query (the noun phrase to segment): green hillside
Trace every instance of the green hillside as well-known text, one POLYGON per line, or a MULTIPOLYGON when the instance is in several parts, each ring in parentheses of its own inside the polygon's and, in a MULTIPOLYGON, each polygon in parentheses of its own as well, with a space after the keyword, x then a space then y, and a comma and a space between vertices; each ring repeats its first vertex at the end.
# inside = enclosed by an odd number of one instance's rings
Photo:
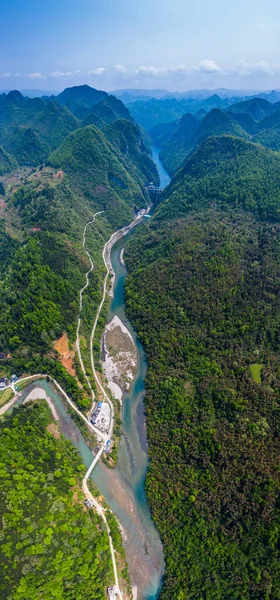
POLYGON ((49 165, 56 168, 62 168, 69 176, 72 189, 77 193, 82 193, 92 204, 93 208, 106 210, 106 215, 114 227, 119 227, 132 216, 133 210, 137 210, 147 202, 139 182, 134 181, 129 172, 115 154, 110 144, 99 130, 92 125, 78 130, 67 137, 58 149, 51 154, 48 160, 49 165))
POLYGON ((253 118, 250 114, 245 112, 243 113, 234 112, 230 110, 228 111, 227 112, 228 116, 239 124, 241 128, 251 135, 255 135, 258 131, 259 129, 259 125, 258 121, 253 118))
POLYGON ((7 151, 13 154, 21 165, 29 165, 36 166, 46 159, 49 153, 60 144, 65 137, 79 126, 79 122, 69 110, 53 101, 47 103, 40 99, 26 99, 18 92, 12 92, 5 97, 0 110, 0 142, 7 151))
POLYGON ((46 157, 47 157, 51 150, 50 146, 37 131, 30 127, 16 127, 8 137, 5 142, 5 147, 17 160, 20 165, 29 165, 36 166, 42 163, 46 157))
POLYGON ((40 598, 74 599, 88 596, 100 600, 105 600, 105 586, 110 584, 113 576, 108 538, 95 511, 85 511, 83 505, 82 480, 85 470, 75 449, 57 430, 56 424, 52 423, 51 411, 43 401, 32 405, 22 407, 0 422, 1 469, 0 476, 1 519, 3 526, 1 533, 0 566, 0 597, 9 600, 21 600, 25 598, 36 600, 40 598))
POLYGON ((279 129, 275 128, 271 129, 264 129, 260 131, 257 135, 255 135, 253 139, 255 143, 258 143, 270 149, 274 150, 278 152, 280 151, 280 127, 279 129))
POLYGON ((191 112, 193 114, 200 110, 210 111, 214 108, 227 109, 236 99, 221 98, 216 94, 206 98, 167 98, 159 99, 137 100, 127 103, 127 107, 136 121, 148 131, 157 124, 162 123, 168 123, 181 118, 185 114, 191 112))
POLYGON ((254 98, 235 103, 231 105, 230 110, 231 112, 240 113, 246 113, 248 114, 257 121, 259 121, 270 114, 274 111, 274 105, 268 101, 264 99, 260 98, 254 98))
POLYGON ((157 170, 150 156, 143 140, 142 133, 136 123, 129 121, 119 119, 104 128, 103 132, 106 138, 118 148, 121 154, 121 160, 124 161, 124 165, 129 169, 131 169, 131 162, 136 168, 135 177, 138 178, 140 173, 143 175, 142 180, 145 185, 151 181, 158 185, 159 182, 157 170))
POLYGON ((148 361, 145 404, 149 447, 149 467, 146 486, 153 517, 163 540, 166 569, 161 599, 209 598, 216 600, 275 598, 280 597, 280 518, 279 513, 280 491, 279 466, 280 455, 279 374, 279 308, 280 232, 279 155, 241 139, 223 137, 207 139, 187 161, 171 183, 153 217, 133 236, 125 253, 125 261, 129 271, 126 289, 127 312, 144 346, 148 361), (251 365, 262 365, 258 382, 253 379, 251 365))
POLYGON ((207 208, 210 204, 222 208, 239 206, 243 210, 254 212, 258 217, 278 222, 280 218, 279 205, 280 193, 279 189, 280 155, 245 140, 228 136, 208 138, 185 163, 183 167, 173 179, 168 189, 168 200, 158 209, 158 218, 168 219, 177 216, 183 216, 195 207, 196 211, 207 208))
POLYGON ((0 176, 5 174, 16 168, 17 164, 16 160, 15 159, 12 155, 7 153, 0 145, 0 176))
POLYGON ((192 143, 192 140, 199 126, 199 121, 193 114, 185 114, 181 119, 178 125, 178 127, 168 140, 163 144, 160 155, 163 162, 170 174, 174 174, 178 167, 182 164, 188 153, 192 143))
POLYGON ((179 124, 179 120, 175 120, 168 123, 159 123, 153 127, 149 130, 149 134, 151 137, 155 146, 161 148, 163 144, 167 141, 176 130, 179 124))
POLYGON ((219 109, 212 109, 200 122, 192 115, 185 115, 181 120, 178 129, 162 148, 160 155, 166 168, 170 174, 174 174, 177 168, 182 165, 188 154, 206 139, 212 136, 218 136, 225 134, 241 137, 249 138, 249 135, 232 119, 225 113, 219 109))
POLYGON ((110 95, 103 98, 99 103, 95 105, 94 109, 94 113, 103 121, 108 124, 113 122, 119 119, 123 119, 133 121, 133 119, 129 111, 120 100, 113 96, 110 95))
POLYGON ((34 119, 31 126, 42 136, 52 149, 56 148, 68 134, 75 130, 79 126, 79 122, 66 107, 60 107, 56 102, 49 102, 46 106, 34 119))

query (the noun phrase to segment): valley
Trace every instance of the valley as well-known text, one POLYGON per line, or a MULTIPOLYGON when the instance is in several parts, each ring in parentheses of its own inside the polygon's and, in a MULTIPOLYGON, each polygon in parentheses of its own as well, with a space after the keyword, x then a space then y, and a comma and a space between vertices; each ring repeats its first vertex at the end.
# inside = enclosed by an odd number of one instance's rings
POLYGON ((63 545, 65 572, 55 578, 56 597, 104 599, 109 593, 119 600, 224 599, 278 598, 279 592, 279 408, 279 165, 279 110, 277 97, 221 98, 216 94, 203 99, 143 99, 124 105, 120 99, 87 86, 77 86, 50 98, 29 99, 14 91, 0 96, 0 278, 0 369, 1 373, 0 444, 12 450, 13 462, 19 442, 18 426, 21 422, 27 437, 19 474, 15 463, 9 463, 9 452, 3 451, 3 520, 11 529, 1 531, 2 592, 11 600, 23 600, 28 584, 35 600, 47 589, 47 600, 53 598, 45 561, 55 565, 63 545), (65 493, 64 502, 71 507, 67 528, 76 527, 74 555, 67 539, 53 537, 52 527, 64 528, 62 504, 57 522, 51 504, 40 505, 40 526, 30 507, 43 493, 36 478, 55 482, 47 494, 65 493), (31 541, 25 542, 22 530, 18 539, 13 523, 27 522, 31 541), (100 551, 85 554, 93 542, 100 551), (65 471, 62 475, 59 462, 62 451, 65 471), (14 573, 4 561, 12 557, 14 573), (29 457, 35 479, 28 472, 29 457), (43 473, 41 450, 46 459, 43 473), (66 461, 67 447, 72 463, 66 461), (29 431, 34 445, 28 444, 29 431))

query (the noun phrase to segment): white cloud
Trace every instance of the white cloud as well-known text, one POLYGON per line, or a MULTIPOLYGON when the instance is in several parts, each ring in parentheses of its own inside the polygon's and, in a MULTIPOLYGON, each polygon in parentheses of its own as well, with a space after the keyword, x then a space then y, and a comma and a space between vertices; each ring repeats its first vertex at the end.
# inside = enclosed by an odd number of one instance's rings
POLYGON ((51 72, 49 75, 49 77, 59 78, 60 77, 70 77, 81 74, 81 72, 80 70, 76 70, 72 71, 64 72, 56 70, 56 71, 51 72))
POLYGON ((152 76, 167 75, 170 73, 184 72, 186 69, 185 65, 181 64, 183 65, 171 66, 162 66, 158 67, 154 66, 142 66, 138 67, 135 71, 135 74, 152 76))
POLYGON ((43 75, 42 74, 38 72, 33 72, 35 73, 31 73, 26 76, 27 78, 32 80, 41 79, 43 78, 43 75))
POLYGON ((7 72, 8 73, 2 73, 0 74, 0 78, 9 78, 13 76, 12 74, 7 72))
POLYGON ((95 76, 99 76, 103 75, 106 71, 107 70, 103 67, 100 67, 93 69, 88 72, 89 75, 95 76))
POLYGON ((183 64, 167 66, 142 66, 138 67, 135 71, 136 74, 148 76, 159 76, 163 75, 166 76, 174 74, 182 75, 186 75, 190 73, 216 73, 221 70, 219 66, 212 60, 204 60, 196 65, 191 66, 187 66, 183 64))
POLYGON ((216 73, 220 71, 221 70, 220 68, 214 61, 210 60, 204 60, 199 63, 198 64, 196 68, 195 66, 195 70, 205 73, 216 73))
MULTIPOLYGON (((273 75, 273 71, 268 62, 263 60, 256 63, 250 63, 242 59, 238 64, 233 67, 228 69, 229 72, 244 76, 257 75, 273 75)), ((279 70, 279 67, 276 69, 279 70)))
POLYGON ((158 84, 165 85, 173 83, 183 85, 188 81, 188 85, 194 85, 200 82, 207 85, 207 80, 212 85, 219 85, 230 79, 233 86, 235 80, 247 77, 248 80, 257 78, 261 81, 264 77, 280 75, 280 65, 271 66, 267 61, 263 60, 253 63, 242 59, 237 64, 233 65, 220 66, 215 62, 211 60, 204 60, 194 65, 188 66, 183 64, 167 66, 141 66, 134 70, 134 74, 139 78, 148 80, 151 79, 158 79, 158 84))
POLYGON ((117 73, 124 74, 126 72, 126 68, 125 66, 120 64, 116 64, 115 66, 114 64, 114 67, 117 73))

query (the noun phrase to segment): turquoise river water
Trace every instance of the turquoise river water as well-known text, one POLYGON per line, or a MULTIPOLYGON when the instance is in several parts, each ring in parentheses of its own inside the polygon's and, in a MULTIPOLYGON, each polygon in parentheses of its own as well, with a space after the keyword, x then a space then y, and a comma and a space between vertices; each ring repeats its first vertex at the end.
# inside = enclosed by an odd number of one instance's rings
MULTIPOLYGON (((128 239, 133 235, 133 231, 114 245, 111 254, 112 265, 116 275, 113 297, 108 320, 117 314, 129 329, 135 341, 138 354, 138 367, 136 376, 130 393, 123 397, 123 435, 119 448, 117 469, 109 469, 100 461, 95 468, 92 477, 100 492, 106 500, 122 527, 129 571, 132 583, 137 589, 137 600, 155 600, 158 596, 164 571, 164 562, 161 542, 152 520, 145 494, 144 484, 148 463, 146 433, 143 400, 145 392, 144 382, 147 366, 143 349, 134 330, 125 315, 124 294, 124 284, 127 271, 120 259, 121 252, 128 239)), ((92 461, 92 453, 86 444, 79 430, 71 418, 60 398, 51 384, 43 380, 27 387, 18 402, 21 403, 34 387, 42 387, 53 401, 59 416, 59 424, 64 434, 73 443, 80 453, 84 463, 88 467, 92 461)), ((153 148, 153 158, 158 168, 162 188, 169 184, 170 178, 160 162, 158 149, 153 148)))

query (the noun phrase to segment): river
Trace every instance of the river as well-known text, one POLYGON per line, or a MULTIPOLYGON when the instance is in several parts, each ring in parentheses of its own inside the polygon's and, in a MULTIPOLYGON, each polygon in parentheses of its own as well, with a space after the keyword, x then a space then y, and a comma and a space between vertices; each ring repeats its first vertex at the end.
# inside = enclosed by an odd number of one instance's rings
MULTIPOLYGON (((147 367, 144 352, 135 332, 125 315, 124 296, 124 285, 126 274, 126 270, 120 259, 121 252, 128 239, 134 234, 132 230, 126 237, 122 238, 113 246, 111 254, 112 265, 116 275, 113 298, 111 303, 108 321, 116 314, 120 317, 134 337, 138 353, 138 367, 136 376, 130 393, 125 395, 123 399, 123 436, 119 448, 117 469, 109 469, 100 461, 95 468, 92 477, 101 493, 104 497, 122 526, 125 536, 124 543, 131 580, 133 585, 137 586, 137 600, 156 600, 160 589, 164 570, 163 551, 159 536, 151 518, 144 487, 146 471, 148 466, 146 433, 143 400, 145 392, 144 381, 147 367)), ((88 467, 92 460, 92 454, 85 442, 79 430, 71 418, 58 395, 50 383, 43 380, 33 384, 26 389, 18 402, 21 403, 33 387, 43 387, 55 404, 59 417, 59 424, 66 437, 71 440, 81 454, 84 464, 88 467)), ((157 165, 160 177, 161 187, 165 187, 169 183, 170 179, 159 159, 159 149, 153 148, 153 159, 157 165)))

